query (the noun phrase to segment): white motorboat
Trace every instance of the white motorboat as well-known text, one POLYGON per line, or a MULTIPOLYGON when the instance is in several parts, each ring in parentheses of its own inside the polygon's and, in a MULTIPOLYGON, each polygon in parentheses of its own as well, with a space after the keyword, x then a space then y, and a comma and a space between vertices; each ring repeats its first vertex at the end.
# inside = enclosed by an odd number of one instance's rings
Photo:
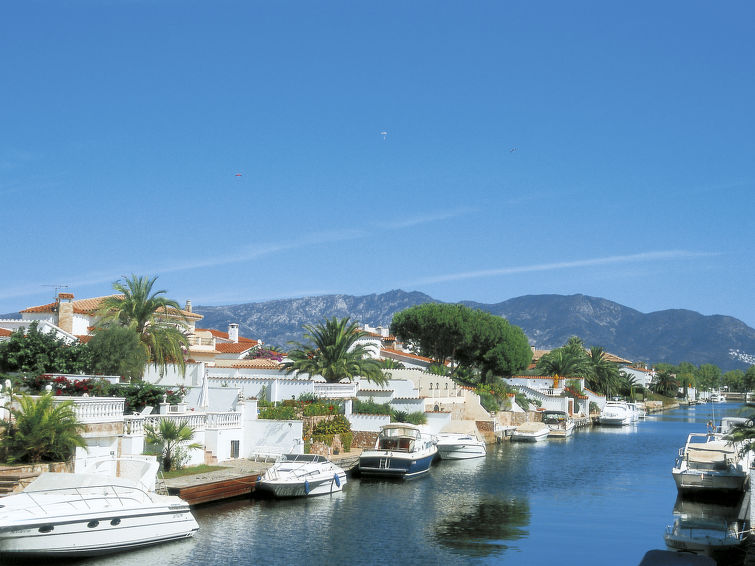
POLYGON ((273 493, 276 497, 293 497, 322 495, 341 491, 347 482, 346 474, 343 469, 333 463, 323 456, 312 454, 288 454, 281 456, 258 480, 256 488, 273 493))
POLYGON ((527 422, 520 425, 512 432, 511 441, 530 442, 535 442, 547 439, 551 429, 544 422, 527 422))
POLYGON ((718 551, 736 548, 742 543, 742 537, 743 533, 737 521, 728 521, 722 518, 688 517, 684 515, 676 518, 673 524, 666 527, 664 539, 669 549, 708 554, 718 551))
POLYGON ((569 436, 574 432, 575 426, 573 419, 564 411, 547 410, 542 413, 543 423, 547 425, 549 429, 548 437, 553 438, 565 438, 569 436))
POLYGON ((634 420, 631 408, 629 406, 626 402, 620 401, 608 401, 605 406, 604 406, 598 419, 599 424, 613 426, 622 426, 630 424, 634 420))
POLYGON ((726 398, 725 395, 719 392, 713 392, 710 396, 710 402, 715 403, 719 403, 726 402, 726 398))
POLYGON ((422 428, 416 425, 405 423, 392 423, 387 425, 383 425, 378 435, 374 449, 364 450, 360 456, 358 469, 361 475, 372 476, 404 478, 412 478, 428 472, 432 463, 438 452, 433 436, 422 428))
POLYGON ((21 492, 0 499, 0 556, 37 556, 47 558, 71 556, 90 556, 122 551, 163 542, 192 537, 199 528, 188 504, 176 496, 161 495, 149 490, 147 486, 151 474, 153 484, 158 462, 145 461, 144 476, 148 479, 146 483, 123 477, 113 477, 102 474, 43 473, 21 492))
POLYGON ((627 402, 627 406, 629 407, 632 417, 632 421, 635 422, 646 418, 646 411, 643 403, 627 402))
POLYGON ((449 460, 460 459, 468 459, 482 457, 486 456, 486 446, 485 442, 470 434, 454 433, 442 433, 438 435, 436 444, 440 458, 449 460))
POLYGON ((749 469, 753 460, 753 453, 749 451, 742 455, 739 454, 739 445, 730 443, 721 434, 711 433, 692 433, 688 437, 685 447, 681 447, 672 472, 679 494, 739 494, 745 490, 749 479, 749 469))

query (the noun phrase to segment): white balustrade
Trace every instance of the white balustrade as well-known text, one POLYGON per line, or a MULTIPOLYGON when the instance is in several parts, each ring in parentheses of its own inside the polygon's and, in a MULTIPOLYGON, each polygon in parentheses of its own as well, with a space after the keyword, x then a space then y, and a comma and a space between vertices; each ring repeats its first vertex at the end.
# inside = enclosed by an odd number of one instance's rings
POLYGON ((125 399, 113 397, 67 397, 59 396, 54 398, 56 405, 65 401, 73 401, 73 408, 78 421, 85 424, 94 423, 121 422, 123 418, 125 399))
POLYGON ((328 383, 314 382, 314 393, 320 398, 330 399, 343 398, 351 398, 357 396, 357 383, 328 383))
POLYGON ((241 424, 241 413, 235 412, 225 412, 221 413, 217 412, 212 412, 206 414, 207 420, 206 429, 223 429, 240 428, 241 424))

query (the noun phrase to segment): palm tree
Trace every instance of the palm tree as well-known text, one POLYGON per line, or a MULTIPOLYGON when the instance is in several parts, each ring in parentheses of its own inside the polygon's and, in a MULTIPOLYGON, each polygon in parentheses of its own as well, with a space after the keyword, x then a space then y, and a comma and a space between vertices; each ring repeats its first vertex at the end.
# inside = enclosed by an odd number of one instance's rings
POLYGON ((159 372, 161 377, 165 374, 168 364, 173 363, 177 364, 181 372, 185 372, 184 352, 188 349, 188 341, 180 326, 186 322, 178 303, 174 300, 163 297, 165 290, 152 291, 158 276, 150 278, 143 276, 139 277, 132 274, 130 278, 124 278, 113 283, 113 288, 120 293, 104 299, 99 310, 100 317, 98 326, 103 327, 116 324, 134 329, 138 334, 149 355, 149 360, 159 372))
POLYGON ((755 450, 755 423, 752 418, 742 423, 735 424, 732 428, 729 434, 724 437, 729 443, 738 447, 740 456, 745 455, 748 451, 755 450))
POLYGON ((631 402, 635 400, 634 393, 635 390, 638 386, 637 379, 635 376, 631 375, 623 371, 619 371, 620 386, 620 390, 621 394, 625 394, 629 396, 631 402))
POLYGON ((657 373, 653 387, 656 393, 668 396, 674 396, 675 398, 679 386, 678 382, 674 375, 669 370, 664 370, 657 373))
POLYGON ((588 384, 598 392, 610 396, 618 392, 620 385, 619 371, 615 364, 611 363, 606 357, 606 353, 602 347, 592 346, 587 354, 588 384))
POLYGON ((173 419, 161 419, 157 428, 150 424, 145 424, 145 439, 148 445, 160 445, 161 447, 163 469, 166 473, 171 470, 175 461, 180 455, 181 450, 185 448, 190 450, 203 448, 201 444, 197 443, 185 444, 193 439, 195 430, 190 426, 186 420, 177 421, 173 419))
POLYGON ((19 407, 8 406, 11 416, 8 421, 0 421, 0 426, 3 430, 0 439, 0 452, 8 463, 31 463, 65 461, 72 456, 76 447, 86 448, 86 443, 81 434, 85 426, 78 422, 72 401, 55 403, 53 395, 47 394, 36 398, 26 395, 15 398, 19 407))
POLYGON ((567 377, 568 376, 578 376, 584 373, 584 364, 583 359, 573 355, 564 348, 559 348, 542 357, 537 365, 538 371, 543 372, 547 375, 567 377))
POLYGON ((304 325, 305 337, 310 342, 306 343, 292 342, 293 347, 288 354, 289 361, 284 362, 283 367, 287 374, 305 373, 310 376, 321 375, 328 383, 336 383, 345 378, 350 381, 360 376, 378 384, 383 384, 388 381, 381 369, 381 363, 370 357, 366 347, 357 341, 368 334, 360 329, 356 322, 350 322, 349 317, 338 320, 334 317, 316 325, 304 325))

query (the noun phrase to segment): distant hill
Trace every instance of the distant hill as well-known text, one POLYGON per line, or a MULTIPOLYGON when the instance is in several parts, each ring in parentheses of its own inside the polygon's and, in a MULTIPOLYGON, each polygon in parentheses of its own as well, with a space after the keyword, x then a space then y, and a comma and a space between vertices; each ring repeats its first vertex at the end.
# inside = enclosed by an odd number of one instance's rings
MULTIPOLYGON (((735 318, 721 315, 707 316, 688 310, 666 310, 645 314, 609 300, 581 295, 528 295, 493 304, 487 304, 465 301, 465 305, 501 316, 523 329, 533 347, 551 349, 562 345, 573 335, 579 336, 587 346, 598 345, 612 353, 633 361, 678 363, 686 360, 696 365, 712 363, 724 370, 746 368, 755 363, 755 330, 735 318)), ((269 344, 286 346, 288 341, 302 339, 302 324, 314 324, 327 317, 348 317, 373 326, 388 326, 394 313, 414 305, 430 302, 440 302, 423 293, 395 290, 386 293, 361 296, 331 295, 212 307, 196 306, 194 311, 205 316, 200 325, 206 328, 225 329, 230 321, 239 323, 241 335, 260 339, 269 344)))

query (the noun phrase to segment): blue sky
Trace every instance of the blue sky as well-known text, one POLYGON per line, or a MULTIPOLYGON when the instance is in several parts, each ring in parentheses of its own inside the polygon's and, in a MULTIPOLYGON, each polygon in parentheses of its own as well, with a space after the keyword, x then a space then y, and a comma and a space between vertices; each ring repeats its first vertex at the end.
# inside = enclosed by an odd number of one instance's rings
POLYGON ((755 327, 753 217, 755 206, 755 74, 753 67, 755 6, 750 2, 375 2, 96 1, 6 2, 0 20, 0 216, 2 222, 0 314, 51 301, 54 284, 66 284, 78 298, 108 294, 112 282, 125 274, 156 274, 172 298, 197 305, 239 303, 315 294, 365 294, 398 288, 423 291, 440 300, 494 302, 526 294, 585 294, 606 298, 645 312, 676 307, 734 316, 755 327))

